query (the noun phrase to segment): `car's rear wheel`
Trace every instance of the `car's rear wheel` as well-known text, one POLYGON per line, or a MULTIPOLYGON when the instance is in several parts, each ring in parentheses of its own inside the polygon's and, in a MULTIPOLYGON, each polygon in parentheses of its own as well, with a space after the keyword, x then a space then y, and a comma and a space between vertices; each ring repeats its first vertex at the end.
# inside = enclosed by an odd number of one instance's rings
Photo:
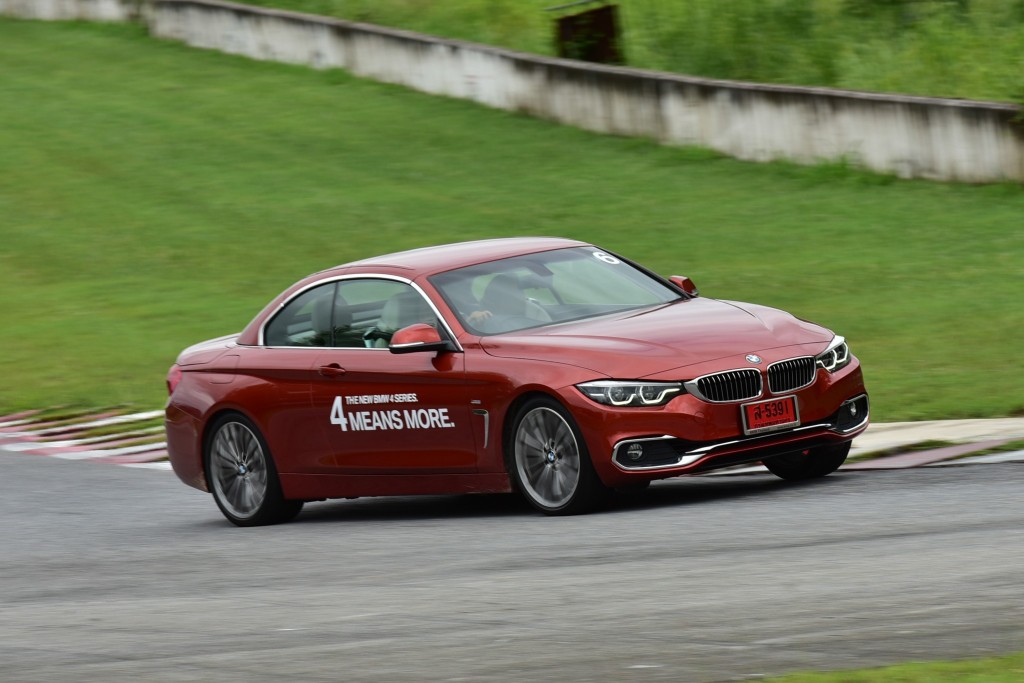
POLYGON ((206 448, 206 465, 209 487, 218 506, 227 519, 237 526, 257 526, 284 522, 296 517, 303 505, 302 501, 288 500, 283 497, 276 469, 268 447, 260 432, 250 420, 239 414, 227 414, 218 418, 209 431, 206 448))
POLYGON ((555 400, 538 396, 524 404, 516 415, 506 448, 509 469, 518 489, 535 508, 548 515, 566 515, 583 513, 593 509, 604 497, 607 491, 594 470, 586 446, 571 414, 555 400))
POLYGON ((764 466, 775 475, 783 479, 794 481, 822 477, 834 472, 844 463, 851 448, 851 443, 847 442, 836 446, 820 447, 799 452, 777 456, 763 461, 764 466))

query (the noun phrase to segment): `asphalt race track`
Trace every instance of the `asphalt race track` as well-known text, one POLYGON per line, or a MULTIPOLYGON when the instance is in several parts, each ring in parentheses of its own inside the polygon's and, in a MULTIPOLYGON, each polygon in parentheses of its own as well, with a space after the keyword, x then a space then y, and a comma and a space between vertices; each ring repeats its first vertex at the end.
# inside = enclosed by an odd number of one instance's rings
POLYGON ((291 525, 242 531, 225 522, 209 497, 180 484, 172 473, 0 452, 0 681, 511 681, 743 681, 792 670, 853 668, 912 660, 966 657, 1024 649, 1024 465, 1013 464, 841 473, 811 484, 792 485, 765 474, 663 481, 644 494, 619 498, 607 513, 553 520, 532 513, 513 496, 370 499, 313 504, 291 525))

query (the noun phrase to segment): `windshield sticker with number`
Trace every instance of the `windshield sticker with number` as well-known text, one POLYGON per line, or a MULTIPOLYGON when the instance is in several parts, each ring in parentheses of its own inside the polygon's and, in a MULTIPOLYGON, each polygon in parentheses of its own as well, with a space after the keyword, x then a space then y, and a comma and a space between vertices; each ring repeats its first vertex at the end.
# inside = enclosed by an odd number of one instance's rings
POLYGON ((611 255, 604 252, 593 252, 593 256, 599 260, 612 265, 617 265, 621 263, 619 259, 611 255))

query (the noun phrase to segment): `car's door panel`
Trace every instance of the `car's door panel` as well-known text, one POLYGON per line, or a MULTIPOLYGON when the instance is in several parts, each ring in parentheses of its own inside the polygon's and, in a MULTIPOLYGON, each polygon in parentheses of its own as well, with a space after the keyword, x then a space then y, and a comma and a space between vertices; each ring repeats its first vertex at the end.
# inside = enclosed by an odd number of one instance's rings
POLYGON ((472 415, 466 394, 463 353, 423 353, 393 354, 384 349, 325 349, 316 359, 312 382, 313 406, 337 471, 354 474, 419 473, 465 473, 477 471, 477 460, 474 444, 472 415))

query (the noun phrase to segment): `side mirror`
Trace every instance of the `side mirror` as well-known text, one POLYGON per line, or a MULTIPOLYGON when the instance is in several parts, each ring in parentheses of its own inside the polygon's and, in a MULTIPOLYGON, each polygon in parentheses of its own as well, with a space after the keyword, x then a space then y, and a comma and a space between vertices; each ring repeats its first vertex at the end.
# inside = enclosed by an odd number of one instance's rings
POLYGON ((388 347, 391 353, 398 354, 421 352, 437 352, 454 350, 451 342, 443 339, 435 328, 425 323, 417 323, 401 329, 395 332, 388 347))
POLYGON ((689 277, 677 275, 669 276, 669 281, 684 291, 689 297, 699 297, 699 291, 694 283, 689 277))

